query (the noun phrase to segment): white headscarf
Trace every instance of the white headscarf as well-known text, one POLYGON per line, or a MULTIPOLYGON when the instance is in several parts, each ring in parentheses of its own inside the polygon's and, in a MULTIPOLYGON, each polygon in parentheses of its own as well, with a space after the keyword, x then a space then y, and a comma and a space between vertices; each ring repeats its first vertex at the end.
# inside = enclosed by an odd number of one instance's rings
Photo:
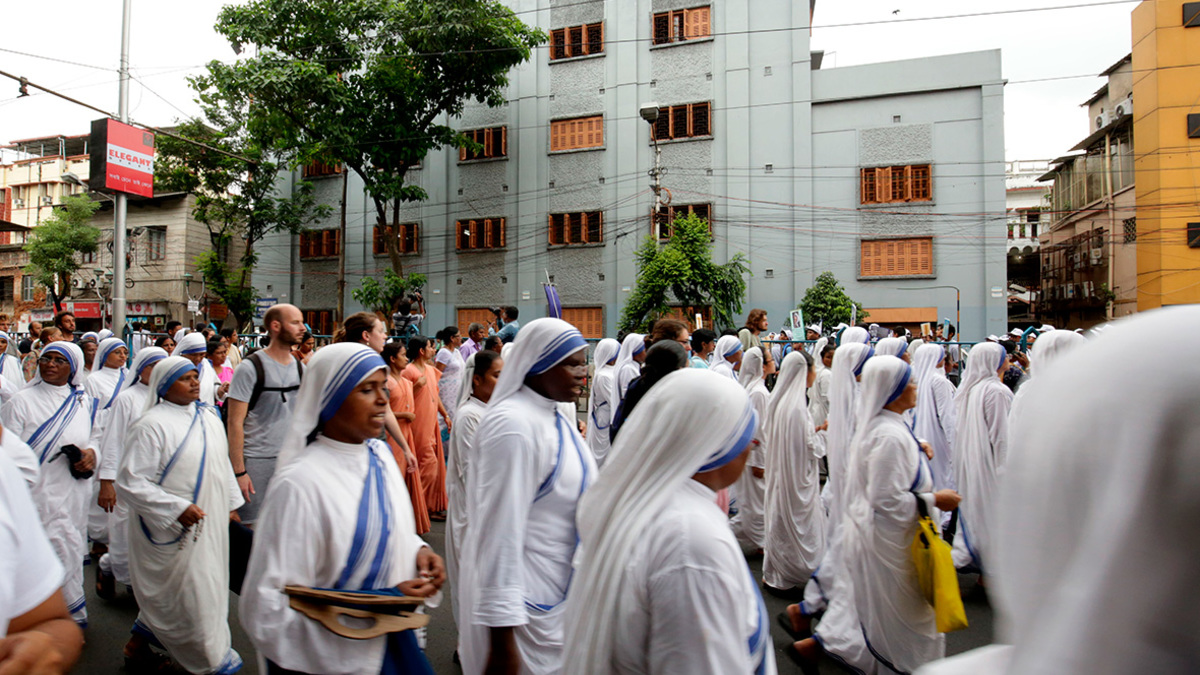
POLYGON ((614 366, 613 391, 610 397, 610 403, 615 410, 625 396, 625 391, 621 391, 619 373, 626 367, 631 365, 637 366, 632 357, 645 351, 644 334, 629 333, 621 343, 614 366))
POLYGON ((960 424, 967 419, 965 407, 969 393, 980 383, 989 378, 997 376, 997 372, 1007 356, 1007 352, 1004 347, 996 343, 979 343, 971 349, 964 374, 955 395, 955 401, 957 416, 960 424))
POLYGON ((735 355, 743 349, 740 340, 737 336, 726 335, 718 339, 716 347, 711 358, 710 368, 715 372, 734 380, 738 379, 733 369, 733 364, 726 358, 735 355))
POLYGON ((586 347, 586 342, 575 327, 564 321, 552 318, 540 318, 523 326, 512 343, 505 347, 503 354, 505 364, 488 405, 502 401, 519 391, 527 377, 542 374, 554 367, 573 354, 586 347))
POLYGON ((996 674, 1046 675, 1064 673, 1111 675, 1140 672, 1173 675, 1195 672, 1200 652, 1200 614, 1196 611, 1195 572, 1200 555, 1200 538, 1194 535, 1200 516, 1200 430, 1195 411, 1200 408, 1200 360, 1191 357, 1200 328, 1200 307, 1186 306, 1150 311, 1113 323, 1105 333, 1072 352, 1038 377, 1039 387, 1028 395, 1028 416, 1014 434, 995 513, 995 572, 989 592, 999 607, 998 639, 1012 645, 1006 665, 961 672, 996 674), (1147 335, 1155 336, 1153 348, 1145 348, 1147 335))
POLYGON ((858 326, 847 327, 841 335, 839 341, 839 345, 854 343, 870 344, 871 340, 871 335, 865 328, 858 326))
MULTIPOLYGON (((888 405, 901 396, 912 378, 912 369, 909 364, 892 355, 877 355, 868 361, 864 367, 856 413, 855 431, 850 446, 852 450, 847 470, 849 485, 863 487, 866 481, 864 461, 870 448, 865 447, 866 433, 871 428, 873 419, 888 405)), ((849 517, 854 517, 854 505, 870 507, 869 496, 865 490, 851 488, 845 495, 849 517)))
POLYGON ((819 374, 822 371, 826 369, 821 355, 825 348, 829 343, 829 338, 825 337, 820 337, 815 343, 811 355, 814 359, 813 370, 819 374))
MULTIPOLYGON (((70 367, 70 375, 67 383, 73 387, 81 387, 84 383, 86 376, 84 365, 84 358, 81 348, 76 344, 65 341, 56 341, 45 346, 41 352, 41 357, 51 354, 57 354, 68 360, 70 367)), ((30 380, 26 386, 31 387, 43 382, 39 368, 35 372, 34 378, 30 380)))
POLYGON ((610 364, 618 355, 621 345, 617 340, 610 338, 603 338, 596 346, 593 353, 593 361, 597 371, 603 367, 610 367, 615 366, 615 362, 610 364))
POLYGON ((130 386, 134 386, 140 383, 141 372, 147 367, 154 365, 168 357, 167 353, 161 347, 143 347, 134 358, 129 369, 131 382, 130 386))
POLYGON ((461 376, 461 381, 456 406, 456 410, 462 407, 470 398, 473 393, 473 388, 474 384, 473 379, 474 372, 475 356, 478 352, 473 352, 465 361, 461 376))
POLYGON ((831 370, 826 455, 834 490, 834 504, 829 515, 836 519, 841 515, 841 492, 844 486, 837 484, 844 479, 850 441, 853 434, 858 396, 858 384, 856 378, 875 351, 869 346, 861 342, 844 343, 836 350, 831 370))
POLYGON ((188 359, 181 357, 174 356, 165 358, 154 365, 149 384, 150 391, 143 408, 143 414, 151 409, 160 402, 172 385, 183 375, 196 370, 195 365, 188 359))
POLYGON ((743 358, 738 377, 738 382, 748 393, 760 384, 766 385, 763 381, 763 355, 761 349, 757 347, 752 347, 744 353, 743 358))
POLYGON ((189 354, 201 353, 207 351, 207 344, 202 333, 193 332, 177 338, 175 347, 171 356, 181 356, 189 354))
POLYGON ((918 415, 924 406, 934 406, 932 387, 932 380, 940 376, 944 378, 944 370, 936 366, 945 358, 945 350, 943 345, 931 344, 923 345, 915 351, 913 362, 913 376, 918 384, 918 401, 917 405, 918 415))
POLYGON ((277 470, 299 457, 309 443, 309 437, 320 425, 338 412, 347 397, 357 385, 377 371, 388 368, 381 356, 367 345, 347 342, 332 344, 314 352, 307 365, 294 403, 291 424, 282 444, 277 461, 277 470))
POLYGON ((97 337, 98 341, 103 342, 103 341, 114 337, 113 331, 107 329, 103 329, 97 332, 97 337))
POLYGON ((1087 339, 1075 332, 1054 330, 1039 338, 1036 343, 1031 349, 1031 377, 1036 377, 1064 354, 1086 343, 1087 339))
POLYGON ((189 330, 185 327, 178 328, 173 337, 174 342, 177 344, 189 333, 189 330))
POLYGON ((629 592, 624 579, 629 555, 641 541, 647 524, 675 497, 679 488, 696 473, 713 470, 736 459, 748 448, 758 419, 745 391, 734 382, 701 369, 684 369, 671 373, 649 390, 622 428, 604 470, 580 500, 578 510, 580 542, 578 563, 567 601, 564 672, 573 675, 598 675, 611 673, 616 617, 621 597, 629 592))
POLYGON ((87 342, 89 341, 99 343, 99 338, 97 332, 88 331, 83 334, 79 339, 79 343, 87 342))
POLYGON ((100 341, 93 363, 93 369, 98 371, 106 367, 106 362, 109 356, 118 348, 126 347, 125 343, 118 338, 110 337, 100 341))
POLYGON ((887 355, 902 358, 908 349, 909 345, 905 339, 898 337, 887 337, 879 340, 875 347, 876 355, 882 356, 887 355))
POLYGON ((908 346, 908 351, 913 357, 915 362, 915 356, 916 352, 920 347, 926 345, 925 341, 921 338, 916 339, 911 341, 908 346))

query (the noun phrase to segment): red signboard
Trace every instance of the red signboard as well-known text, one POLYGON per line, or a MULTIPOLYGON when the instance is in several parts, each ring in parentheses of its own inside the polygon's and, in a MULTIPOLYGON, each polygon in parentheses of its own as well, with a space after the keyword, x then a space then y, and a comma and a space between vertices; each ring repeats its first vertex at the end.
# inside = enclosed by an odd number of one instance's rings
POLYGON ((94 190, 115 191, 153 198, 154 152, 155 138, 153 133, 110 119, 92 121, 90 140, 90 174, 89 187, 94 190))

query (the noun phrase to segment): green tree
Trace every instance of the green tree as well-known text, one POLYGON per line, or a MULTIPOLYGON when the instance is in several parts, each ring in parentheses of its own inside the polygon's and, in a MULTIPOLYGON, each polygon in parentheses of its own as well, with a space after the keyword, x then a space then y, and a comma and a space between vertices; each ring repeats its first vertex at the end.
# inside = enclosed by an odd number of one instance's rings
POLYGON ((803 312, 804 320, 810 324, 818 322, 829 328, 840 323, 850 323, 852 307, 857 308, 856 317, 860 323, 867 315, 861 304, 852 300, 831 271, 824 271, 818 276, 813 285, 806 292, 799 307, 803 312))
POLYGON ((727 263, 719 265, 712 261, 712 236, 708 221, 693 214, 680 215, 676 219, 670 240, 663 246, 652 236, 648 236, 636 254, 638 269, 636 284, 622 311, 619 331, 644 331, 652 321, 672 312, 671 304, 682 304, 685 317, 705 307, 711 308, 714 325, 720 328, 734 327, 736 315, 741 312, 746 286, 745 276, 750 273, 747 259, 740 253, 734 255, 727 263))
POLYGON ((426 199, 425 190, 406 181, 406 173, 432 150, 446 146, 478 148, 476 144, 440 120, 459 116, 470 98, 493 107, 504 104, 509 70, 529 59, 532 48, 546 41, 546 34, 519 21, 510 9, 495 0, 253 0, 223 8, 215 28, 239 50, 242 44, 257 45, 256 56, 228 64, 212 61, 205 76, 195 79, 199 89, 208 100, 253 101, 254 134, 277 149, 295 150, 298 163, 315 161, 346 166, 361 179, 374 204, 377 225, 388 230, 387 250, 393 271, 403 277, 396 227, 402 202, 426 199))
POLYGON ((61 300, 70 294, 71 278, 81 267, 75 253, 93 253, 97 250, 100 230, 89 223, 100 204, 82 195, 63 197, 62 208, 56 208, 48 219, 32 230, 24 246, 30 261, 23 272, 34 277, 36 283, 46 288, 57 311, 61 311, 61 300))
POLYGON ((244 104, 223 105, 217 101, 201 100, 206 117, 215 127, 194 119, 182 123, 176 130, 177 134, 229 152, 224 154, 167 136, 158 138, 156 176, 159 190, 188 192, 195 195, 194 218, 207 227, 212 247, 195 259, 208 289, 226 305, 240 329, 248 325, 255 311, 258 292, 251 284, 251 275, 259 257, 255 245, 267 234, 278 232, 296 233, 329 213, 330 207, 316 205, 310 183, 303 182, 289 195, 280 194, 276 186, 278 173, 286 164, 286 157, 269 152, 256 141, 248 130, 249 107, 244 104), (240 254, 235 261, 228 256, 235 243, 240 254))
POLYGON ((380 284, 374 277, 364 277, 358 289, 352 290, 352 297, 358 302, 368 309, 383 314, 390 326, 390 316, 397 303, 402 299, 408 291, 418 289, 424 286, 427 280, 425 275, 417 273, 412 273, 402 278, 391 270, 386 270, 384 276, 384 283, 380 284))

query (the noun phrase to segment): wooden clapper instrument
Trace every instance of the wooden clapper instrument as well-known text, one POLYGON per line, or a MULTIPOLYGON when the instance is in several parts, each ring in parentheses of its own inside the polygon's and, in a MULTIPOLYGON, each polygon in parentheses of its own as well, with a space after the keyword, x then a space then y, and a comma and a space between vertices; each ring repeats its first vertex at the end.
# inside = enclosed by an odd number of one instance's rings
POLYGON ((424 604, 423 599, 415 597, 319 589, 290 585, 284 589, 290 600, 290 607, 321 623, 329 630, 336 634, 347 638, 365 640, 387 634, 420 628, 428 624, 429 616, 415 611, 424 604), (343 615, 373 621, 371 626, 363 628, 352 628, 343 624, 340 619, 343 615))

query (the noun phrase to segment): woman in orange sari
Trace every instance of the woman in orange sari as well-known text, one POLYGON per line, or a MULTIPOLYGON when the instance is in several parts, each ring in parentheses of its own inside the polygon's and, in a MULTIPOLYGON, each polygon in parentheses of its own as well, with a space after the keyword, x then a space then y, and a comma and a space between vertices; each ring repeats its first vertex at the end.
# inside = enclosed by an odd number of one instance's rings
POLYGON ((424 489, 426 506, 432 520, 444 521, 447 506, 446 477, 446 466, 437 415, 442 415, 448 429, 453 425, 440 400, 438 383, 441 373, 432 363, 436 352, 432 339, 422 336, 409 338, 407 345, 407 355, 411 363, 403 370, 403 377, 410 381, 413 387, 415 418, 411 425, 413 440, 412 448, 418 460, 421 484, 424 489))
MULTIPOLYGON (((414 448, 414 440, 412 432, 412 423, 415 418, 413 387, 411 382, 402 375, 403 371, 409 362, 404 344, 399 342, 385 344, 381 355, 388 366, 387 386, 389 394, 389 405, 398 422, 409 448, 414 448)), ((417 534, 422 535, 430 531, 431 525, 421 482, 421 476, 416 456, 402 448, 394 440, 388 437, 389 445, 403 476, 412 502, 417 534)))

